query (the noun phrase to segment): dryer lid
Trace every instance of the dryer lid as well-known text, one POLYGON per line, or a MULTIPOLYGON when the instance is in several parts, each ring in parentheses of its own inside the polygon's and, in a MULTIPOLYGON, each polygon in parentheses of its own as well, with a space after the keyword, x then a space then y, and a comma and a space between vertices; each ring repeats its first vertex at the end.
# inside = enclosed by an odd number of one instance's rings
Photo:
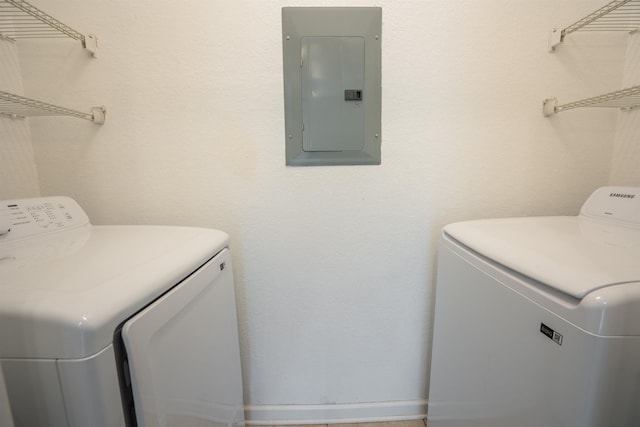
POLYGON ((572 217, 507 218, 470 221, 446 225, 444 233, 481 255, 508 268, 578 299, 597 289, 612 285, 640 281, 640 229, 582 216, 572 217))
POLYGON ((228 235, 222 231, 200 228, 169 226, 87 226, 76 229, 37 236, 0 245, 0 358, 41 358, 76 359, 91 356, 110 344, 115 330, 118 325, 195 271, 212 257, 228 246, 228 235))

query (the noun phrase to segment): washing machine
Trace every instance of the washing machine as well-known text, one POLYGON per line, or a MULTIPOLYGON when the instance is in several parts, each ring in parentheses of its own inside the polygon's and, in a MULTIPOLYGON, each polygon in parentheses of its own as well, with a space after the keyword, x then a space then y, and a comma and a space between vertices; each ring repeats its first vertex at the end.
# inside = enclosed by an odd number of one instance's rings
POLYGON ((118 426, 175 427, 235 426, 243 424, 243 397, 232 261, 227 233, 211 229, 170 226, 94 226, 77 202, 65 196, 0 201, 0 366, 3 379, 0 407, 16 427, 114 427, 118 426))
POLYGON ((606 187, 595 191, 584 204, 578 216, 489 219, 450 224, 444 227, 439 246, 434 325, 428 406, 428 426, 433 427, 634 427, 640 426, 640 188, 606 187))

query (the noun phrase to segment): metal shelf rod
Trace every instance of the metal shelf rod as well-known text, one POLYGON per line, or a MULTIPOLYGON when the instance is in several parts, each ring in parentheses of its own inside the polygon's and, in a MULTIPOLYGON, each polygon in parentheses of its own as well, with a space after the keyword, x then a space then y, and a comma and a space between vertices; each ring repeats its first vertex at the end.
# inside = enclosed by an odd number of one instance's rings
POLYGON ((91 121, 97 124, 103 124, 105 118, 106 110, 104 106, 92 108, 90 113, 83 112, 55 105, 13 94, 8 92, 0 91, 0 114, 15 118, 19 118, 31 116, 70 116, 91 121))
POLYGON ((548 116, 571 109, 583 107, 617 108, 624 109, 632 109, 640 107, 640 85, 605 94, 561 105, 557 105, 557 98, 544 99, 543 104, 543 115, 548 116))
POLYGON ((582 31, 621 31, 632 32, 640 29, 640 0, 614 0, 606 5, 565 28, 561 30, 553 29, 550 34, 549 43, 549 50, 554 51, 556 46, 564 41, 565 37, 573 32, 582 31))
POLYGON ((95 36, 85 35, 65 24, 41 10, 23 0, 0 0, 0 35, 3 39, 14 40, 28 38, 37 38, 66 37, 80 41, 83 47, 89 51, 94 57, 97 50, 97 40, 95 36))
POLYGON ((618 10, 626 5, 631 4, 631 6, 638 4, 637 0, 614 0, 586 17, 569 26, 562 30, 562 41, 565 36, 586 27, 595 22, 618 10))
POLYGON ((84 42, 84 35, 49 15, 45 12, 39 9, 23 0, 1 0, 4 2, 12 6, 16 9, 34 18, 38 21, 46 24, 52 28, 66 35, 71 38, 84 42))

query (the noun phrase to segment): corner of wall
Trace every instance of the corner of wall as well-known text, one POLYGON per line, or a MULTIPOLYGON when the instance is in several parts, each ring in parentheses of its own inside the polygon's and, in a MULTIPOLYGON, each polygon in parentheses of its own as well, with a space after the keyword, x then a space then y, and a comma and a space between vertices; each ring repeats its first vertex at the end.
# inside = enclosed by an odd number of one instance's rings
MULTIPOLYGON (((640 109, 625 111, 620 111, 616 131, 609 183, 611 185, 617 185, 640 186, 640 145, 640 109)), ((629 35, 623 79, 623 87, 628 87, 640 84, 640 32, 637 31, 629 35)))
MULTIPOLYGON (((40 190, 38 176, 34 156, 30 132, 27 119, 0 116, 0 199, 31 197, 40 195, 40 190)), ((4 39, 0 39, 0 74, 3 78, 0 82, 0 90, 18 94, 22 94, 22 81, 19 64, 17 47, 15 43, 4 39)))

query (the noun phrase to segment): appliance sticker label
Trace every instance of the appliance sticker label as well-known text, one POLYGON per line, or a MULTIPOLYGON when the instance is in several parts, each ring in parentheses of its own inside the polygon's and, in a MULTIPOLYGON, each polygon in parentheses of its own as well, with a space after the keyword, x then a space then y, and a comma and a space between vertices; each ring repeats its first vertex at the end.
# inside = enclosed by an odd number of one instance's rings
POLYGON ((554 330, 543 323, 541 323, 540 326, 540 332, 559 345, 562 345, 563 337, 562 335, 555 331, 554 330))

